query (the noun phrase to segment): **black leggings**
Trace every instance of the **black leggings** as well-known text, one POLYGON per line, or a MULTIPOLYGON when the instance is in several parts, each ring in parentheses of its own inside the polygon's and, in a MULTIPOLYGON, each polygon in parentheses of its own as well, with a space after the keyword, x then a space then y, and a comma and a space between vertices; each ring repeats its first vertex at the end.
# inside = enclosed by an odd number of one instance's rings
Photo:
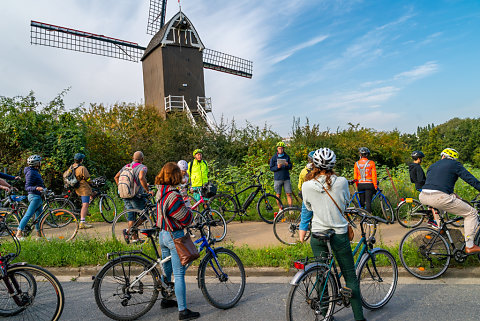
POLYGON ((373 183, 359 183, 357 187, 357 188, 359 192, 364 191, 363 193, 359 193, 360 202, 360 206, 365 209, 370 213, 372 212, 371 208, 371 204, 372 198, 376 191, 375 187, 374 187, 373 183))

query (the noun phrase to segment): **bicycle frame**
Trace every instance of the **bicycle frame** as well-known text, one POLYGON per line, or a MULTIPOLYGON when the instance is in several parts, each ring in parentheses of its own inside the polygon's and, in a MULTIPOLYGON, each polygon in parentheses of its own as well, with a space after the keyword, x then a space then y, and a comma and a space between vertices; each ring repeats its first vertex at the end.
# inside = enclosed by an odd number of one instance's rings
POLYGON ((235 185, 232 186, 234 193, 233 195, 236 202, 238 206, 239 211, 241 212, 245 212, 247 208, 251 205, 253 201, 260 191, 264 194, 265 196, 266 192, 259 180, 261 176, 257 176, 257 183, 249 186, 245 188, 238 192, 236 191, 235 186, 235 185), (249 198, 247 198, 245 202, 241 205, 238 195, 250 189, 256 189, 251 193, 255 193, 255 197, 249 198))

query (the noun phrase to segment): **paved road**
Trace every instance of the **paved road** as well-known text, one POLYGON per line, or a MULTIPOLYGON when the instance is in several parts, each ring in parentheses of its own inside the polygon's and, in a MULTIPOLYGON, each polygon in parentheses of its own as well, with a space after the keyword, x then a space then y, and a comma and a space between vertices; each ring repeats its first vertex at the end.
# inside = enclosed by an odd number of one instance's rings
MULTIPOLYGON (((387 306, 378 311, 366 311, 365 315, 368 320, 397 320, 401 321, 410 320, 434 321, 453 320, 479 320, 477 305, 479 301, 480 283, 477 279, 464 280, 448 279, 442 279, 435 281, 418 283, 414 278, 401 279, 395 295, 387 306)), ((228 321, 255 320, 268 321, 285 320, 285 302, 289 289, 288 278, 248 278, 244 296, 237 306, 227 311, 215 309, 206 302, 201 293, 194 283, 187 283, 187 291, 189 307, 199 312, 203 315, 199 320, 215 320, 228 321)), ((67 302, 61 320, 77 321, 96 320, 110 320, 99 311, 94 301, 90 282, 63 282, 67 302)), ((145 321, 156 320, 178 320, 178 315, 175 309, 162 310, 158 302, 150 312, 140 319, 145 321)), ((350 309, 344 309, 336 314, 336 321, 343 321, 352 320, 352 314, 350 309)))

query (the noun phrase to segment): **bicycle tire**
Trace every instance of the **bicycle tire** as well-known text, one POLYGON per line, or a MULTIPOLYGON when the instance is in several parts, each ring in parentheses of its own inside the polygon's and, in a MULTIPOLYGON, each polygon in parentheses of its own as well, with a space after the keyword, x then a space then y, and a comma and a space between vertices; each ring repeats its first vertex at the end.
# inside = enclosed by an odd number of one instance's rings
MULTIPOLYGON (((46 208, 51 209, 56 209, 58 208, 65 209, 73 213, 77 213, 77 210, 75 206, 72 201, 67 198, 59 197, 55 197, 52 201, 48 201, 45 204, 44 211, 46 208)), ((51 216, 49 216, 46 221, 47 224, 53 228, 59 227, 60 225, 60 228, 62 224, 67 225, 71 222, 70 221, 66 222, 55 222, 55 218, 51 216)))
POLYGON ((280 212, 283 207, 281 200, 277 196, 272 194, 267 193, 261 196, 257 203, 257 212, 261 219, 265 222, 269 224, 273 224, 273 221, 276 215, 280 212), (279 203, 280 209, 278 206, 279 203))
POLYGON ((217 242, 222 241, 225 237, 227 233, 227 224, 224 218, 219 211, 211 209, 207 209, 202 212, 207 221, 210 231, 209 238, 213 238, 217 242))
MULTIPOLYGON (((29 264, 8 267, 7 277, 11 278, 14 277, 17 282, 22 293, 21 295, 23 300, 28 300, 28 304, 20 309, 14 308, 15 303, 10 296, 7 304, 13 308, 8 315, 1 316, 16 316, 16 320, 21 319, 44 321, 56 321, 60 319, 63 311, 65 299, 63 289, 56 277, 47 270, 41 267, 29 264), (22 279, 18 279, 18 275, 22 275, 22 279)), ((5 293, 1 289, 0 293, 5 293)), ((5 309, 4 304, 1 309, 5 309)))
MULTIPOLYGON (((10 295, 4 281, 0 283, 0 317, 8 317, 17 315, 27 308, 26 307, 18 306, 13 300, 10 295)), ((15 271, 9 276, 11 277, 13 276, 18 284, 26 284, 29 286, 22 286, 21 288, 22 292, 28 292, 32 293, 32 296, 35 297, 37 290, 36 280, 35 282, 33 275, 27 272, 23 271, 15 271), (23 278, 25 280, 23 282, 19 279, 23 278)))
POLYGON ((371 310, 375 310, 381 308, 389 302, 395 292, 398 279, 398 267, 392 254, 386 250, 382 249, 376 249, 370 253, 365 253, 359 266, 357 269, 357 276, 359 280, 361 298, 363 306, 371 310))
MULTIPOLYGON (((207 220, 204 215, 200 212, 196 210, 191 209, 191 210, 194 214, 192 225, 205 223, 208 221, 207 220)), ((208 225, 204 225, 202 228, 205 236, 208 240, 210 237, 210 229, 208 225)), ((194 231, 198 231, 201 229, 194 229, 190 227, 189 226, 191 236, 195 238, 199 238, 201 237, 201 233, 198 234, 200 235, 196 235, 194 231)))
POLYGON ((115 202, 111 196, 107 195, 102 195, 99 201, 99 210, 101 215, 105 222, 112 224, 116 215, 117 211, 115 202))
POLYGON ((296 285, 292 285, 289 292, 286 304, 286 317, 287 321, 304 321, 309 320, 322 321, 320 320, 328 321, 335 311, 335 303, 334 299, 338 294, 337 286, 333 279, 333 275, 330 274, 325 285, 324 281, 329 271, 327 267, 323 265, 319 265, 306 270, 296 285), (325 288, 326 295, 321 295, 325 288), (324 303, 319 302, 321 298, 324 303))
POLYGON ((420 279, 427 280, 434 279, 442 275, 448 268, 451 258, 451 250, 445 238, 436 230, 426 227, 419 227, 409 231, 401 240, 399 250, 399 254, 402 264, 409 273, 420 279), (429 253, 433 250, 435 254, 429 253))
MULTIPOLYGON (((301 208, 295 207, 287 207, 280 211, 276 216, 274 220, 273 227, 274 235, 281 243, 289 245, 293 245, 299 243, 299 227, 301 219, 301 208)), ((311 232, 309 228, 305 236, 305 241, 309 239, 311 232)))
POLYGON ((208 203, 211 208, 220 212, 224 218, 227 224, 233 221, 235 217, 239 211, 238 206, 234 197, 225 193, 217 194, 209 199, 208 203))
POLYGON ((396 211, 396 218, 400 225, 406 228, 414 228, 420 225, 424 221, 425 214, 416 212, 420 209, 422 211, 425 207, 421 202, 415 199, 412 199, 412 202, 408 202, 404 201, 399 204, 396 211))
POLYGON ((382 196, 380 200, 381 210, 383 215, 385 219, 391 223, 394 223, 395 217, 393 208, 389 200, 386 196, 382 194, 382 196))
MULTIPOLYGON (((0 216, 12 232, 16 231, 18 227, 21 220, 21 219, 13 210, 9 210, 5 211, 1 210, 3 211, 0 211, 0 216)), ((0 232, 0 239, 5 238, 6 238, 10 239, 11 237, 7 229, 2 229, 0 232)))
POLYGON ((198 273, 198 277, 199 286, 205 299, 213 306, 220 309, 228 309, 236 305, 241 298, 245 289, 246 277, 243 264, 239 257, 231 250, 224 248, 214 248, 215 258, 210 251, 203 259, 200 264, 198 273), (220 295, 214 293, 216 289, 220 289, 220 295))
POLYGON ((154 268, 142 277, 132 289, 128 289, 130 286, 130 282, 137 279, 136 272, 140 273, 147 270, 152 266, 152 262, 142 257, 133 255, 119 257, 107 263, 96 275, 93 287, 95 300, 98 307, 106 316, 115 320, 127 321, 136 319, 147 313, 153 306, 158 298, 160 277, 158 270, 154 268), (148 296, 143 298, 144 293, 148 296), (136 274, 131 275, 132 272, 136 274))
POLYGON ((63 209, 53 209, 44 214, 40 221, 40 230, 41 236, 47 240, 51 240, 68 241, 72 240, 76 235, 78 231, 79 225, 75 215, 71 212, 67 210, 63 209), (51 226, 47 221, 50 217, 55 217, 55 223, 59 225, 56 226, 51 226))
POLYGON ((128 209, 117 215, 113 221, 112 226, 112 237, 117 240, 121 242, 126 242, 122 231, 128 228, 128 213, 133 212, 135 217, 135 221, 134 225, 128 233, 129 239, 129 243, 132 236, 138 236, 138 243, 142 244, 147 241, 147 237, 141 233, 138 233, 138 230, 143 229, 153 228, 154 226, 150 218, 143 214, 144 210, 132 209, 128 209), (142 219, 139 218, 142 217, 142 219))

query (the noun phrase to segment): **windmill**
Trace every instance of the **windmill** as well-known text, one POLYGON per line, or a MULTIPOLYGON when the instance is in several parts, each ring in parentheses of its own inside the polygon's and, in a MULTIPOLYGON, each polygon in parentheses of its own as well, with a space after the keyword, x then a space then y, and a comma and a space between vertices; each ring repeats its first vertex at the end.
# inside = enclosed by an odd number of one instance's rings
POLYGON ((208 114, 212 110, 211 99, 205 96, 204 75, 204 68, 215 70, 247 78, 252 78, 253 65, 251 61, 206 48, 190 20, 181 10, 165 23, 166 5, 167 0, 150 0, 147 28, 147 34, 154 35, 147 47, 142 47, 136 43, 78 30, 31 20, 31 44, 48 46, 104 56, 136 62, 142 61, 144 86, 145 105, 155 106, 164 117, 173 112, 182 111, 186 113, 192 123, 196 124, 200 119, 212 128, 214 123, 208 114))

